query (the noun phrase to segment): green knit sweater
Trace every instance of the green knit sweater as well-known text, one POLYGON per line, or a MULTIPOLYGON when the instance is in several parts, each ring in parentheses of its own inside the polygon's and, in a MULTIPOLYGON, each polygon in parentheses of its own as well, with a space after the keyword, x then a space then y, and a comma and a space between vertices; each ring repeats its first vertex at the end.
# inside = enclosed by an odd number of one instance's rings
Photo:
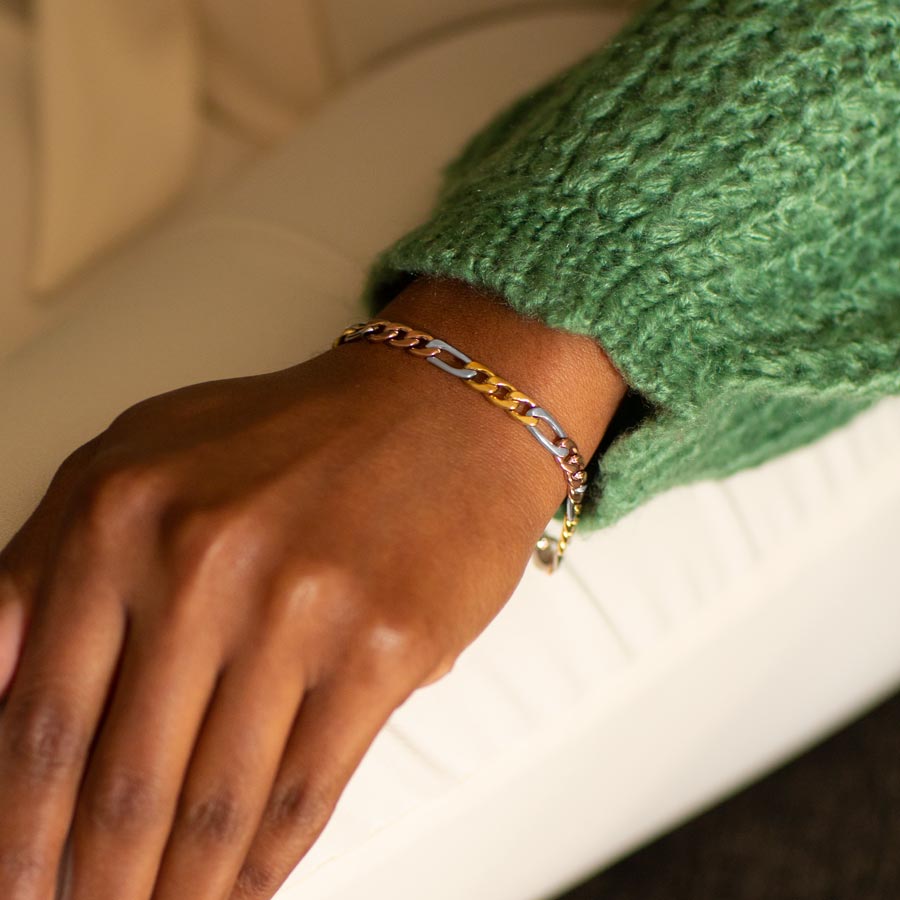
POLYGON ((613 42, 512 105, 473 138, 448 167, 432 218, 387 249, 373 264, 363 300, 373 314, 417 273, 463 279, 503 296, 515 310, 558 328, 590 336, 601 344, 630 385, 629 400, 591 462, 584 521, 587 528, 609 525, 662 490, 701 479, 725 476, 814 440, 889 393, 900 393, 900 4, 893 0, 664 0, 641 13, 613 42))

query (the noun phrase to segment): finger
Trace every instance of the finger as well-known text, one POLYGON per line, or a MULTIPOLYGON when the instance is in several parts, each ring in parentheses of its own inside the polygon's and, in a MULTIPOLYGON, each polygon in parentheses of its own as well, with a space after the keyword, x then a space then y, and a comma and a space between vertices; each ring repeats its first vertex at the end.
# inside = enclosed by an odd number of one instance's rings
POLYGON ((34 511, 9 542, 0 551, 0 701, 9 687, 23 647, 30 613, 38 587, 47 567, 62 517, 74 489, 79 482, 89 459, 94 455, 97 438, 80 447, 65 460, 55 474, 44 496, 34 511))
POLYGON ((302 675, 295 645, 278 635, 280 646, 255 644, 253 655, 234 664, 222 678, 195 751, 153 896, 154 900, 218 900, 227 897, 246 856, 272 788, 279 764, 302 698, 302 675))
POLYGON ((157 622, 132 621, 109 712, 99 736, 78 801, 72 835, 71 878, 71 900, 146 900, 150 895, 176 807, 177 799, 194 743, 220 669, 220 655, 214 629, 193 624, 185 618, 181 622, 164 621, 162 615, 157 622))
POLYGON ((124 614, 108 583, 87 569, 79 573, 61 562, 45 601, 40 601, 0 722, 0 896, 39 900, 51 896, 62 849, 71 823, 78 788, 118 659, 124 635, 124 614))
POLYGON ((0 570, 0 702, 5 696, 20 656, 24 639, 26 616, 26 598, 9 573, 0 570))
POLYGON ((391 687, 387 692, 348 673, 331 682, 323 682, 306 695, 288 745, 261 823, 231 895, 232 900, 269 900, 313 844, 327 823, 344 787, 378 732, 407 692, 391 687))

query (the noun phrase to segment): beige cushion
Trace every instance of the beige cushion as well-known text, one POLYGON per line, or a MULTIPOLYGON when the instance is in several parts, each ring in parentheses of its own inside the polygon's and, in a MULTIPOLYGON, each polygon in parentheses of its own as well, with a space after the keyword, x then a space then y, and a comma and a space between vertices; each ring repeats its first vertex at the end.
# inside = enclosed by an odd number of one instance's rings
MULTIPOLYGON (((452 0, 423 4, 404 0, 321 2, 312 0, 188 0, 33 0, 32 40, 39 51, 32 57, 31 118, 38 124, 31 205, 35 211, 27 270, 28 286, 37 293, 55 290, 94 260, 173 205, 194 175, 203 122, 211 114, 250 143, 271 147, 301 121, 302 114, 334 88, 368 66, 448 29, 524 5, 524 0, 452 0)), ((541 6, 555 7, 559 0, 542 0, 541 6)), ((614 0, 620 8, 632 0, 614 0)))
MULTIPOLYGON (((81 280, 91 280, 90 265, 69 285, 58 291, 36 292, 28 282, 28 271, 34 247, 35 225, 34 189, 35 179, 35 153, 31 114, 26 102, 28 94, 30 43, 22 30, 6 27, 10 24, 0 14, 0 198, 0 302, 0 359, 36 337, 79 305, 92 292, 80 290, 81 280)), ((171 208, 155 223, 161 227, 167 216, 176 216, 180 207, 191 207, 204 199, 243 168, 256 155, 257 149, 240 135, 213 120, 205 120, 201 125, 193 176, 171 208)), ((126 236, 108 252, 111 259, 127 247, 130 237, 126 236)), ((96 263, 103 268, 102 256, 96 263)))

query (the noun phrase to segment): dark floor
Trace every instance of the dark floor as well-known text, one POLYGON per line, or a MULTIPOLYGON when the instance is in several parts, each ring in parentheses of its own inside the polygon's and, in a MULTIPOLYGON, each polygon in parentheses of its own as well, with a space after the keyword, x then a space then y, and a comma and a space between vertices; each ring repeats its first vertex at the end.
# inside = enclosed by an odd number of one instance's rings
POLYGON ((616 865, 558 900, 827 900, 900 900, 900 698, 899 694, 823 744, 722 804, 616 865))

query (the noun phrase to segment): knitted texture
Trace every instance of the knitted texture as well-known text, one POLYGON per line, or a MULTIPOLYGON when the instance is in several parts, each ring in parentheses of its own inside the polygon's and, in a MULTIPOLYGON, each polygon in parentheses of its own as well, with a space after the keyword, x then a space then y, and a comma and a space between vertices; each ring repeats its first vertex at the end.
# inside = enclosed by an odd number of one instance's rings
POLYGON ((388 248, 372 265, 363 299, 372 314, 417 273, 462 279, 502 296, 517 312, 598 340, 646 408, 644 416, 603 443, 592 461, 584 520, 587 529, 609 525, 657 493, 679 484, 728 475, 814 440, 888 394, 900 391, 900 5, 891 0, 664 0, 639 15, 611 43, 513 104, 473 138, 448 167, 431 219, 388 248))

